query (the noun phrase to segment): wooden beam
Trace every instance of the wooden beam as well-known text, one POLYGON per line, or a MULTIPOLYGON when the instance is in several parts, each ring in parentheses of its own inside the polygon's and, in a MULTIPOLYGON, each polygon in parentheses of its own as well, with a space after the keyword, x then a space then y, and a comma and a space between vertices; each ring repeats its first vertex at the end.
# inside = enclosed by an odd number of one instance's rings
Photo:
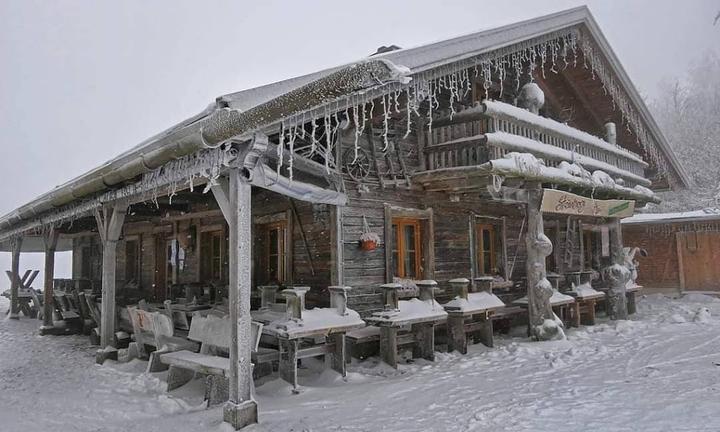
POLYGON ((231 213, 229 195, 229 185, 227 177, 219 177, 216 184, 211 185, 211 190, 225 219, 228 220, 232 217, 231 213))
POLYGON ((229 387, 229 399, 224 409, 224 420, 237 428, 257 421, 257 405, 251 398, 252 380, 251 347, 252 343, 250 308, 251 284, 251 249, 252 241, 251 186, 238 167, 229 171, 228 207, 225 213, 229 229, 229 302, 231 330, 229 387))
POLYGON ((101 350, 113 345, 113 340, 116 324, 116 308, 115 304, 116 284, 117 246, 128 207, 126 203, 118 203, 112 206, 105 206, 101 209, 96 209, 95 215, 103 247, 102 268, 102 292, 100 333, 101 339, 101 350))
POLYGON ((18 292, 20 283, 19 270, 19 265, 20 253, 22 246, 22 236, 17 236, 12 238, 11 239, 11 251, 12 255, 11 270, 13 276, 11 279, 11 294, 10 317, 12 319, 19 319, 19 305, 18 292))
POLYGON ((56 227, 52 226, 43 233, 43 237, 45 248, 44 285, 43 323, 41 328, 41 332, 49 330, 53 328, 53 289, 55 261, 55 255, 59 233, 56 227))

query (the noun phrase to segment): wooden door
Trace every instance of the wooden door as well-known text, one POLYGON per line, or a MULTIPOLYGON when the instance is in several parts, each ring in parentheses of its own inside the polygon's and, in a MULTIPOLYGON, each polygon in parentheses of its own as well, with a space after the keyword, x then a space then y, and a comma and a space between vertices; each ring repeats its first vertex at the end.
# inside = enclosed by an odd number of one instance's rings
POLYGON ((154 301, 161 302, 167 299, 168 290, 172 282, 174 253, 173 255, 173 244, 174 240, 168 239, 164 236, 159 236, 156 238, 155 265, 155 280, 152 295, 154 301))
POLYGON ((676 232, 679 266, 681 274, 681 280, 684 279, 683 289, 687 291, 720 291, 720 232, 676 232))

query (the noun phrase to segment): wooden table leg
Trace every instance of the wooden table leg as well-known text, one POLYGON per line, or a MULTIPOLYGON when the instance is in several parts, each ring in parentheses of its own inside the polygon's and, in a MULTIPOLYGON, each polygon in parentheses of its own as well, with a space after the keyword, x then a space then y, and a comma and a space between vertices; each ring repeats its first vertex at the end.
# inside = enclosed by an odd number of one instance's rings
POLYGON ((483 314, 480 321, 484 323, 479 331, 479 341, 484 345, 491 348, 494 346, 493 333, 493 323, 491 318, 487 314, 483 314))
POLYGON ((398 328, 386 326, 380 326, 380 356, 383 361, 394 368, 397 368, 398 347, 397 346, 397 334, 398 328))
POLYGON ((345 358, 347 349, 346 344, 345 333, 336 333, 329 336, 328 339, 332 340, 334 347, 333 353, 331 355, 331 363, 332 369, 338 372, 344 377, 346 377, 346 363, 345 358))
POLYGON ((278 338, 280 352, 279 369, 279 373, 281 378, 293 386, 293 391, 296 391, 298 386, 297 377, 297 365, 298 357, 297 359, 298 341, 296 340, 290 340, 282 338, 278 338))
POLYGON ((577 300, 575 303, 571 304, 570 308, 573 308, 573 314, 572 325, 575 327, 580 327, 580 323, 581 319, 580 315, 580 304, 577 300))
POLYGON ((464 326, 464 317, 460 314, 450 314, 447 319, 448 337, 448 352, 457 351, 462 354, 467 354, 467 337, 464 326))
POLYGON ((413 350, 413 358, 422 358, 427 360, 434 361, 434 323, 419 323, 412 325, 412 331, 415 337, 415 346, 413 350))
POLYGON ((582 324, 587 325, 595 325, 595 310, 596 300, 593 299, 585 301, 586 309, 587 307, 587 312, 583 320, 582 319, 582 324))
POLYGON ((637 309, 636 306, 636 293, 634 292, 626 292, 627 306, 628 315, 635 314, 637 309))

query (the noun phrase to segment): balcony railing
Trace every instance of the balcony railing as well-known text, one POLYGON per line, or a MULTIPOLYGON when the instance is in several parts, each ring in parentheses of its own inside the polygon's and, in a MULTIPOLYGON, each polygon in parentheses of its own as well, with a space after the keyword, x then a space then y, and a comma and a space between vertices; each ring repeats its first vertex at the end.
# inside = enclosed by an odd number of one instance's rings
POLYGON ((616 178, 621 178, 629 185, 649 185, 650 181, 644 177, 644 170, 648 165, 637 154, 594 136, 553 120, 536 115, 517 107, 500 102, 486 101, 442 119, 435 120, 430 131, 426 133, 424 153, 426 170, 433 170, 480 165, 494 159, 500 159, 508 152, 527 152, 543 159, 548 166, 556 166, 562 161, 578 163, 590 171, 601 170, 616 178))

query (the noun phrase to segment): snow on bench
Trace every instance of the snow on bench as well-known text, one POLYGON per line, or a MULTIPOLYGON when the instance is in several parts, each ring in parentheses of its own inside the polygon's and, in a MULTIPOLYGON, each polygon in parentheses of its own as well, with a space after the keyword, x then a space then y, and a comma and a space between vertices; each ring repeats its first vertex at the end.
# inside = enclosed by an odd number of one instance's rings
POLYGON ((459 296, 444 305, 445 309, 449 312, 453 312, 456 311, 466 313, 476 313, 484 311, 491 311, 505 307, 505 303, 494 294, 484 291, 479 292, 468 293, 468 298, 466 299, 459 297, 459 296))

